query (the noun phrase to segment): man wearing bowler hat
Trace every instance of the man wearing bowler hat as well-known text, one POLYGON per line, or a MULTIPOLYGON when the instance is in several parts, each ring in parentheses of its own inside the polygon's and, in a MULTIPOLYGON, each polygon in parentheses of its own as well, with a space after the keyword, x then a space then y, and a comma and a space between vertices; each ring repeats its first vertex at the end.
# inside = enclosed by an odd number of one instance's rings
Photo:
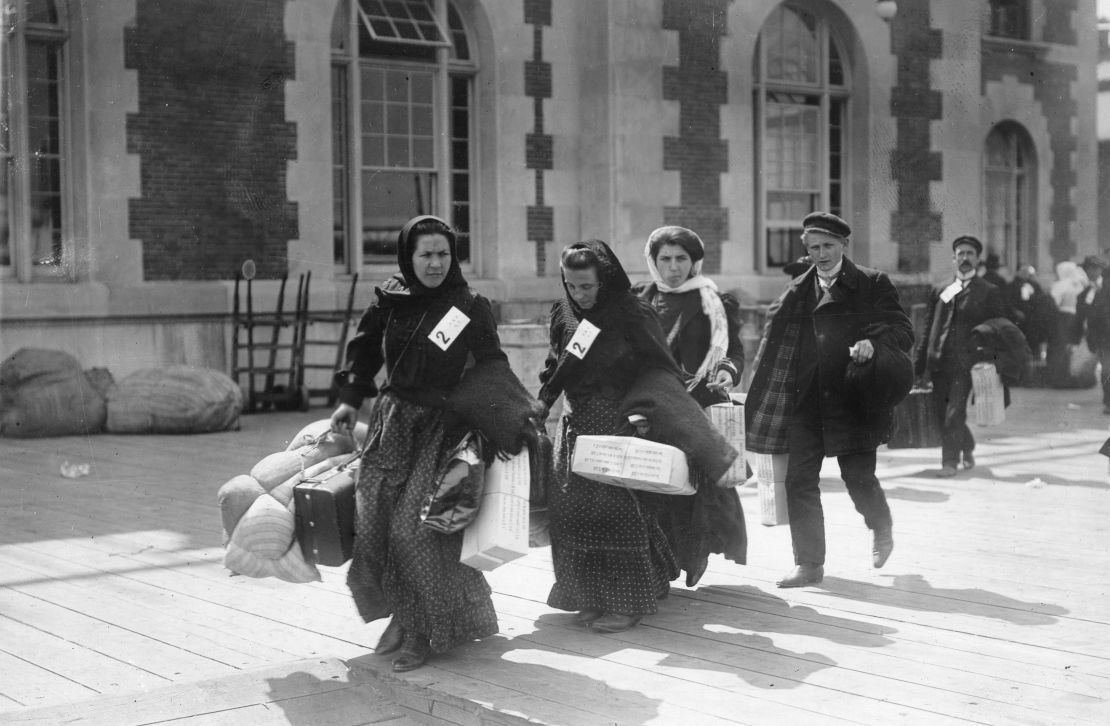
POLYGON ((836 456, 848 493, 872 534, 872 566, 883 567, 893 548, 891 513, 875 472, 876 449, 889 433, 890 410, 866 416, 848 394, 844 379, 851 360, 862 364, 872 359, 878 346, 888 345, 907 354, 912 346, 914 332, 894 286, 884 272, 855 265, 845 254, 851 232, 848 223, 829 212, 814 212, 803 219, 802 241, 812 263, 790 283, 769 309, 745 405, 747 450, 764 454, 788 454, 786 489, 795 568, 777 583, 779 587, 797 587, 821 583, 826 552, 823 514, 819 486, 821 466, 826 456, 836 456))
POLYGON ((924 334, 915 355, 915 371, 922 386, 931 376, 936 406, 936 415, 941 422, 942 438, 942 468, 935 474, 940 477, 954 477, 961 468, 970 470, 974 465, 974 439, 966 422, 967 404, 972 388, 971 369, 976 360, 971 338, 972 329, 989 319, 1006 316, 1002 290, 977 275, 979 259, 983 251, 983 244, 974 236, 964 235, 956 238, 952 243, 955 277, 932 289, 928 299, 923 329, 924 334))

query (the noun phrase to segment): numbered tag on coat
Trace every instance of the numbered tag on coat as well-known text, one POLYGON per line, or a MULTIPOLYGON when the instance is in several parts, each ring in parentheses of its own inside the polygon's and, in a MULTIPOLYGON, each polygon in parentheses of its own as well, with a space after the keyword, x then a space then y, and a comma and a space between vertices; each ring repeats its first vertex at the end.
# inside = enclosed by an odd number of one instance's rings
POLYGON ((599 328, 587 320, 583 319, 579 324, 574 335, 569 342, 567 350, 573 355, 580 359, 584 359, 593 343, 600 332, 599 328))
POLYGON ((963 290, 963 286, 961 282, 957 280, 945 288, 939 295, 941 302, 946 304, 952 300, 958 294, 963 290))
POLYGON ((470 321, 469 317, 457 308, 453 306, 444 316, 427 337, 442 350, 446 351, 455 341, 462 331, 470 321))

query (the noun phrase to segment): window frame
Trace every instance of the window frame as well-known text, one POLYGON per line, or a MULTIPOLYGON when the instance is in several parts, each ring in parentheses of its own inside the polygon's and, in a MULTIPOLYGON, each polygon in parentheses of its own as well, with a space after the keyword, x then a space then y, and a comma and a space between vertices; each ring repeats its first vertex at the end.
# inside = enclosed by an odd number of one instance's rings
POLYGON ((1020 263, 1039 267, 1039 245, 1037 237, 1037 178, 1039 164, 1035 144, 1027 129, 1018 122, 1004 121, 992 127, 983 141, 983 165, 981 178, 983 199, 983 214, 984 246, 1000 255, 1001 263, 1014 271, 1020 263), (992 212, 991 175, 996 179, 1004 175, 1008 178, 1005 193, 1007 200, 1003 225, 1003 249, 996 249, 992 212), (1012 159, 1017 155, 1023 156, 1024 164, 991 165, 989 149, 992 139, 997 137, 1005 143, 1007 156, 1012 159), (1012 227, 1012 236, 1005 231, 1012 227))
POLYGON ((770 14, 761 28, 757 37, 753 66, 753 138, 754 142, 755 236, 758 241, 753 250, 755 270, 762 273, 778 270, 805 253, 800 244, 801 219, 771 219, 767 200, 775 191, 790 192, 789 187, 771 188, 767 180, 768 106, 774 94, 800 95, 817 100, 818 118, 816 137, 818 158, 816 200, 809 211, 826 210, 847 218, 851 207, 852 157, 850 153, 852 78, 844 43, 840 41, 829 18, 814 10, 789 2, 777 6, 772 12, 791 12, 814 19, 817 41, 819 80, 813 83, 768 78, 768 46, 766 33, 772 21, 770 14), (797 242, 797 254, 790 254, 782 264, 772 262, 772 235, 787 235, 787 246, 797 242), (834 128, 831 122, 834 103, 839 106, 839 150, 833 152, 830 131, 834 128), (841 83, 833 85, 830 71, 834 58, 839 67, 841 83), (830 199, 834 184, 839 186, 840 204, 832 205, 830 199), (839 158, 840 176, 832 177, 832 154, 839 158))
POLYGON ((1032 41, 1032 3, 1028 0, 983 0, 983 34, 987 37, 1021 41, 1032 41), (1008 30, 999 26, 999 9, 1001 5, 1012 5, 1016 7, 1015 23, 1017 27, 1011 32, 998 32, 1008 30))
MULTIPOLYGON (((452 160, 454 136, 446 131, 452 129, 453 98, 452 81, 463 76, 468 86, 467 173, 469 177, 469 195, 467 199, 469 226, 460 236, 468 246, 469 237, 478 226, 475 200, 477 183, 476 154, 476 130, 479 124, 475 80, 480 70, 473 56, 474 40, 465 16, 458 7, 452 9, 448 0, 434 0, 436 12, 451 44, 434 46, 435 61, 431 63, 395 58, 364 56, 359 55, 359 33, 358 0, 342 0, 337 6, 337 15, 347 10, 347 30, 343 48, 336 48, 333 37, 332 60, 333 87, 340 68, 346 76, 344 87, 346 96, 342 105, 332 96, 332 109, 345 105, 346 149, 337 151, 345 162, 345 168, 339 172, 339 157, 333 147, 333 179, 342 176, 346 189, 333 189, 333 210, 346 212, 343 220, 333 219, 333 243, 337 251, 342 246, 344 254, 342 259, 334 259, 336 274, 349 275, 357 272, 382 273, 396 268, 395 260, 368 259, 364 253, 362 196, 363 153, 361 115, 361 85, 363 68, 433 71, 434 199, 434 208, 429 212, 455 225, 454 177, 457 171, 452 160), (452 55, 458 31, 450 25, 448 12, 457 13, 471 58, 459 60, 452 55), (341 231, 346 237, 341 243, 338 237, 341 231)), ((459 261, 464 270, 470 270, 475 261, 475 251, 469 248, 467 259, 459 261)), ((333 144, 340 143, 334 123, 331 136, 333 144)))
POLYGON ((72 44, 66 2, 50 0, 58 23, 46 23, 23 20, 28 0, 2 0, 4 66, 9 67, 8 110, 9 133, 7 154, 2 160, 5 174, 9 174, 8 211, 10 264, 0 266, 0 278, 24 283, 57 281, 70 282, 77 280, 75 242, 72 167, 72 85, 74 81, 70 66, 72 44), (29 107, 28 46, 34 43, 42 43, 49 46, 57 68, 57 85, 55 89, 57 106, 57 151, 48 156, 57 157, 58 173, 57 188, 50 193, 58 195, 58 215, 60 258, 55 264, 36 266, 33 259, 34 231, 32 193, 34 186, 31 178, 36 165, 31 163, 29 107))

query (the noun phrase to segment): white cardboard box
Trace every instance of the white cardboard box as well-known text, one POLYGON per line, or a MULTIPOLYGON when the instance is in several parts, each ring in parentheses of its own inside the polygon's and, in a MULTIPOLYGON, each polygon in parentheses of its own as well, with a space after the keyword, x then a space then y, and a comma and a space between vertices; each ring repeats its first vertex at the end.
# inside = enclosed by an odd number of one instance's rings
POLYGON ((527 449, 506 461, 496 459, 487 469, 481 505, 476 519, 464 531, 460 562, 480 570, 492 570, 505 563, 528 554, 529 520, 530 468, 527 449))
POLYGON ((1001 424, 1005 419, 1004 390, 1002 382, 994 363, 980 362, 972 366, 971 373, 974 396, 974 407, 976 418, 976 423, 980 426, 989 426, 1001 424))
POLYGON ((742 402, 735 399, 730 403, 721 403, 708 406, 705 410, 713 426, 738 453, 727 473, 728 479, 734 484, 743 484, 747 478, 745 451, 744 407, 742 402))
POLYGON ((696 492, 689 479, 689 470, 686 456, 679 448, 630 436, 579 435, 575 443, 571 468, 573 472, 587 478, 612 485, 667 494, 691 495, 696 492))
POLYGON ((757 479, 757 490, 761 514, 761 525, 773 526, 789 523, 788 515, 785 482, 788 465, 788 454, 764 454, 748 453, 748 459, 757 479))

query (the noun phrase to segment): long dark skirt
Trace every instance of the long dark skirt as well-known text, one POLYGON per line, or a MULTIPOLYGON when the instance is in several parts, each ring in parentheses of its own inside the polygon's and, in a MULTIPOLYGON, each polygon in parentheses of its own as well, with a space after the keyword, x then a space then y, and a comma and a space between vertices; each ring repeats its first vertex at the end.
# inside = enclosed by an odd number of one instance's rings
POLYGON ((571 402, 572 410, 567 416, 566 434, 560 437, 556 461, 557 484, 550 496, 552 554, 556 581, 548 597, 548 604, 556 608, 573 611, 591 609, 628 615, 644 615, 656 612, 658 599, 666 596, 670 581, 679 575, 675 560, 658 521, 657 499, 632 490, 586 479, 569 472, 569 456, 577 435, 604 435, 619 433, 625 426, 615 401, 595 398, 571 402))
POLYGON ((442 652, 464 642, 497 633, 498 625, 489 587, 482 573, 459 562, 463 533, 444 535, 423 525, 419 516, 423 501, 433 491, 450 447, 442 410, 411 404, 386 392, 376 408, 368 430, 372 443, 362 460, 357 489, 357 514, 355 547, 347 581, 360 615, 367 622, 392 614, 405 631, 427 635, 433 651, 442 652))
POLYGON ((746 524, 741 502, 734 487, 721 488, 711 481, 698 469, 691 469, 691 476, 697 487, 696 494, 689 496, 658 496, 666 501, 661 504, 659 518, 679 567, 686 572, 685 584, 690 587, 695 585, 707 568, 710 554, 722 554, 725 558, 742 565, 746 564, 747 542, 746 524))

